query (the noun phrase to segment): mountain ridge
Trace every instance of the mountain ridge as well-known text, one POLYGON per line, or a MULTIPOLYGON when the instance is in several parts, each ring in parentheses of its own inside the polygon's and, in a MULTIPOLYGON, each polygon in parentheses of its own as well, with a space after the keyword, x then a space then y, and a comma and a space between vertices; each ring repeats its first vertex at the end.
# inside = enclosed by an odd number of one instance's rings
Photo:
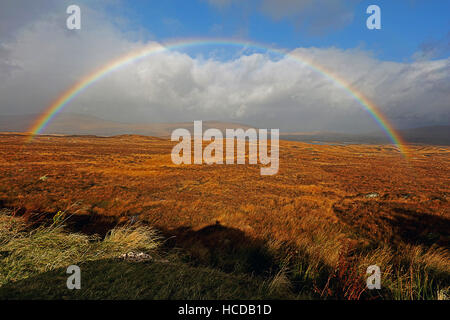
MULTIPOLYGON (((193 122, 186 122, 168 123, 164 122, 156 123, 130 123, 105 120, 97 117, 78 114, 66 113, 60 115, 46 127, 45 134, 60 135, 87 135, 102 136, 135 135, 151 136, 163 138, 170 137, 172 131, 178 128, 185 128, 193 132, 193 122)), ((313 132, 280 132, 280 138, 286 140, 321 143, 378 144, 392 143, 390 139, 382 132, 365 133, 361 134, 320 131, 313 132)), ((439 125, 397 130, 405 142, 410 143, 442 145, 450 145, 450 126, 439 125)), ((17 115, 1 116, 0 121, 0 132, 27 132, 39 115, 34 113, 27 115, 17 115)), ((209 120, 203 122, 203 129, 216 128, 223 131, 227 128, 233 129, 240 128, 247 129, 253 126, 238 123, 209 120)))

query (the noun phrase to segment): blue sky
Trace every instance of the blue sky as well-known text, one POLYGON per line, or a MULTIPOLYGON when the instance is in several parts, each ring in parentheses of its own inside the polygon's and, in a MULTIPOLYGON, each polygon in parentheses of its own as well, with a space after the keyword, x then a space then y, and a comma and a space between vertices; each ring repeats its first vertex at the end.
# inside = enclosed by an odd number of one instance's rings
POLYGON ((301 47, 336 47, 344 49, 356 47, 371 51, 379 59, 395 61, 411 61, 416 53, 427 48, 436 52, 429 57, 435 59, 449 56, 450 1, 432 0, 415 0, 354 1, 344 9, 353 16, 345 23, 330 24, 325 30, 312 30, 316 19, 332 19, 333 9, 311 9, 304 14, 286 14, 276 18, 261 9, 261 1, 249 1, 244 5, 233 2, 221 5, 215 5, 205 0, 189 1, 168 0, 164 1, 154 1, 134 0, 132 1, 123 1, 124 10, 111 7, 111 14, 125 16, 131 21, 131 28, 143 28, 150 33, 152 38, 159 41, 165 41, 172 38, 199 37, 230 37, 261 42, 272 46, 290 49, 301 47), (382 30, 368 30, 366 26, 366 8, 371 4, 380 5, 382 16, 382 30))

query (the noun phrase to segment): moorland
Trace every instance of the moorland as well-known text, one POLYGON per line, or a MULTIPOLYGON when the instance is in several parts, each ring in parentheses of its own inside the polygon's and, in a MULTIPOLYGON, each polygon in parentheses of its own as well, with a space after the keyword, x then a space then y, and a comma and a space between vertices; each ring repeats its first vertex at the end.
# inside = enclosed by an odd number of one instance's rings
POLYGON ((0 135, 0 299, 36 298, 93 299, 111 298, 216 299, 276 298, 293 299, 448 299, 450 283, 450 205, 450 150, 449 146, 408 145, 408 159, 394 145, 337 145, 314 144, 280 140, 280 160, 278 174, 271 176, 260 176, 260 165, 174 165, 170 156, 174 143, 167 139, 132 135, 110 137, 42 135, 25 144, 26 135, 7 133, 0 135), (69 291, 65 286, 65 267, 76 263, 84 270, 82 290, 69 291), (381 270, 381 290, 366 289, 367 268, 377 264, 381 270), (136 262, 119 259, 120 255, 131 251, 147 253, 153 257, 151 261, 136 262))

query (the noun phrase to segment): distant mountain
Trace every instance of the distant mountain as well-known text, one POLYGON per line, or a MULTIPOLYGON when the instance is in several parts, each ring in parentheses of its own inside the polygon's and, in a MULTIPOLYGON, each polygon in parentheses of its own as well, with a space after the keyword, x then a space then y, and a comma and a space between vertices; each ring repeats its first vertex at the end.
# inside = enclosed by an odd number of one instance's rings
POLYGON ((0 115, 0 132, 23 132, 27 131, 29 127, 33 124, 34 120, 39 116, 36 113, 35 115, 31 114, 32 115, 0 115))
POLYGON ((351 134, 332 132, 300 132, 296 133, 280 133, 280 137, 281 139, 306 142, 321 143, 328 144, 326 143, 359 144, 379 144, 390 143, 389 138, 385 136, 376 134, 351 134))
MULTIPOLYGON (((76 114, 65 113, 57 116, 48 126, 45 130, 45 133, 52 134, 75 135, 89 135, 108 136, 126 134, 133 134, 160 137, 170 137, 172 131, 178 128, 185 128, 193 132, 193 122, 171 123, 146 123, 137 124, 109 121, 101 119, 96 117, 76 114)), ((387 136, 381 132, 364 134, 351 134, 331 132, 287 132, 279 134, 281 139, 297 141, 320 143, 361 143, 382 144, 391 142, 387 136)), ((405 141, 411 143, 442 145, 450 145, 450 126, 431 126, 402 130, 398 131, 405 141)), ((0 132, 26 132, 37 118, 40 115, 11 116, 0 116, 0 132)), ((244 124, 214 121, 203 121, 203 130, 211 128, 216 128, 223 131, 227 128, 242 128, 246 129, 252 127, 244 124)))
POLYGON ((423 127, 411 129, 403 130, 399 131, 400 135, 402 136, 404 140, 408 142, 428 144, 439 145, 450 145, 450 126, 430 126, 428 127, 423 127))
MULTIPOLYGON (((323 132, 303 133, 283 133, 279 135, 284 139, 289 140, 308 142, 333 143, 362 143, 379 144, 390 143, 391 141, 386 135, 381 132, 362 134, 351 134, 331 132, 323 132)), ((427 127, 423 127, 401 130, 397 131, 406 143, 428 144, 437 145, 450 145, 450 126, 431 126, 427 127)))
MULTIPOLYGON (((193 133, 193 122, 171 123, 158 123, 136 124, 108 121, 96 117, 76 114, 59 114, 45 129, 45 134, 52 134, 75 135, 88 135, 109 136, 127 134, 132 134, 161 137, 170 137, 172 131, 178 128, 185 128, 193 133)), ((38 115, 27 115, 25 116, 2 116, 0 119, 0 132, 26 132, 38 117, 38 115)), ((242 124, 213 121, 203 121, 203 131, 213 127, 223 131, 227 128, 251 128, 249 126, 242 124)))
MULTIPOLYGON (((289 140, 308 142, 335 143, 369 143, 377 144, 390 143, 391 141, 388 136, 387 136, 381 132, 361 134, 352 134, 332 132, 320 132, 306 133, 300 132, 298 133, 283 133, 279 135, 284 139, 289 140)), ((425 127, 401 130, 397 131, 405 142, 412 143, 440 145, 450 145, 450 126, 434 126, 432 127, 425 127)))

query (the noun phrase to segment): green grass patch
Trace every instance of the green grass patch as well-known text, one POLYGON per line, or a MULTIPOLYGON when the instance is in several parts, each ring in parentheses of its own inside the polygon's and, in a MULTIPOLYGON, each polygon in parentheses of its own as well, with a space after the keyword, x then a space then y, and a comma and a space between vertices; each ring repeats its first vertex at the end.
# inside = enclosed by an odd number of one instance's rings
POLYGON ((270 281, 247 274, 228 273, 204 266, 195 266, 183 260, 178 254, 165 253, 162 260, 160 249, 161 239, 155 231, 148 227, 140 226, 126 226, 111 230, 104 239, 94 236, 68 232, 59 223, 31 230, 18 218, 0 214, 0 299, 258 299, 275 298, 292 299, 297 297, 293 294, 274 289, 270 281), (71 275, 66 274, 67 266, 74 264, 81 268, 81 290, 69 290, 66 285, 67 278, 71 275), (130 262, 117 258, 122 254, 130 251, 150 254, 154 259, 143 262, 130 262))

